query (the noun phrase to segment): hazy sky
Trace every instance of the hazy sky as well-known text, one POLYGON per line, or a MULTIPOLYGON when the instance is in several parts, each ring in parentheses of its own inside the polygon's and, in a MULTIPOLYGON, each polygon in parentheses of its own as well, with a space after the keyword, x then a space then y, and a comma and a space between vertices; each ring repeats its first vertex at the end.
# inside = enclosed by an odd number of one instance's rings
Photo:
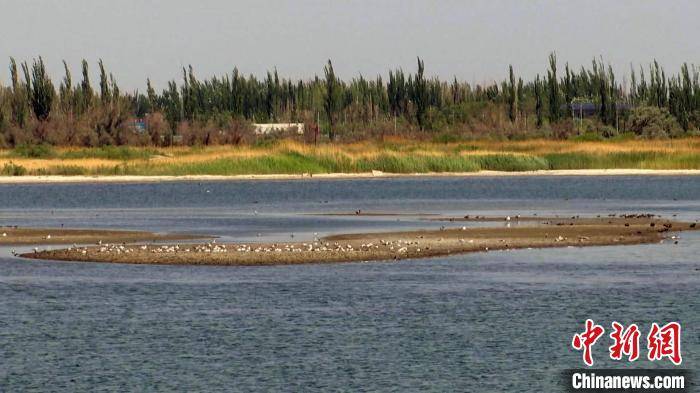
MULTIPOLYGON (((505 78, 510 63, 526 78, 546 69, 548 52, 557 51, 562 67, 565 60, 577 68, 600 55, 617 70, 627 72, 630 62, 647 64, 654 57, 674 73, 683 61, 700 64, 700 1, 589 1, 454 1, 370 0, 362 1, 318 0, 275 1, 195 0, 0 0, 0 64, 7 64, 10 56, 23 61, 42 54, 54 78, 59 78, 63 75, 61 59, 67 60, 78 80, 80 59, 87 58, 95 74, 97 59, 102 58, 123 89, 144 89, 146 77, 150 77, 160 90, 169 79, 180 78, 181 67, 192 63, 199 78, 230 72, 235 64, 243 73, 261 75, 276 66, 281 75, 308 78, 321 73, 326 59, 332 58, 338 76, 348 79, 359 74, 372 77, 398 66, 413 72, 417 55, 425 59, 426 73, 446 78, 457 77, 472 83, 505 78)), ((9 78, 7 66, 0 67, 0 81, 6 85, 9 78)))

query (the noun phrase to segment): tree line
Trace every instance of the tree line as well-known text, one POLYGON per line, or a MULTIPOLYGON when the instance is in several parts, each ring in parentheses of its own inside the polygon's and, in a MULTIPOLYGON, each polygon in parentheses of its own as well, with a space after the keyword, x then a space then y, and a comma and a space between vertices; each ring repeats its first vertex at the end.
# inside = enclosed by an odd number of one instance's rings
POLYGON ((298 122, 320 126, 321 133, 333 141, 382 135, 387 133, 431 135, 448 133, 484 136, 524 137, 531 136, 560 137, 585 132, 607 137, 629 131, 645 136, 665 137, 697 132, 700 127, 700 93, 699 70, 685 63, 677 74, 667 74, 656 60, 647 67, 631 67, 629 84, 620 82, 611 67, 598 58, 574 71, 566 62, 561 73, 556 54, 551 53, 546 71, 525 82, 511 65, 504 81, 472 85, 454 78, 450 81, 426 76, 424 61, 418 57, 414 73, 398 69, 390 70, 386 81, 380 76, 369 78, 359 75, 348 80, 337 76, 330 59, 323 69, 323 75, 306 80, 281 77, 274 68, 263 78, 241 74, 236 67, 228 74, 199 80, 192 66, 183 68, 181 80, 172 80, 159 92, 147 78, 145 92, 121 90, 114 76, 100 59, 97 63, 99 78, 94 88, 88 61, 81 61, 79 79, 74 81, 69 65, 64 61, 64 75, 57 87, 48 74, 42 57, 20 64, 12 57, 9 63, 10 85, 0 87, 0 146, 14 146, 25 143, 92 146, 130 144, 170 145, 175 144, 239 143, 251 132, 251 123, 298 122), (583 116, 583 107, 594 112, 583 116))

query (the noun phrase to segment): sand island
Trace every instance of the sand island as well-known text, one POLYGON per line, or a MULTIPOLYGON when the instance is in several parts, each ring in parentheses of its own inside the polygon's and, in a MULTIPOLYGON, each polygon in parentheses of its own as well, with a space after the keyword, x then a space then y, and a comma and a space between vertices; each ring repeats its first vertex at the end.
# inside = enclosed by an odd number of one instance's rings
POLYGON ((636 215, 585 217, 496 217, 472 216, 441 218, 447 225, 439 229, 393 232, 334 235, 305 241, 266 243, 218 243, 215 239, 203 242, 153 243, 152 240, 187 240, 193 237, 177 235, 164 235, 110 231, 95 231, 89 236, 79 231, 63 233, 63 240, 74 242, 100 238, 97 244, 86 246, 73 246, 62 249, 30 252, 20 255, 27 258, 68 261, 149 264, 221 265, 252 266, 387 260, 393 261, 463 253, 533 248, 574 247, 652 243, 667 241, 678 243, 678 232, 698 229, 696 222, 680 222, 652 215, 640 214, 636 215), (486 222, 502 222, 501 226, 471 227, 459 226, 459 221, 486 222))

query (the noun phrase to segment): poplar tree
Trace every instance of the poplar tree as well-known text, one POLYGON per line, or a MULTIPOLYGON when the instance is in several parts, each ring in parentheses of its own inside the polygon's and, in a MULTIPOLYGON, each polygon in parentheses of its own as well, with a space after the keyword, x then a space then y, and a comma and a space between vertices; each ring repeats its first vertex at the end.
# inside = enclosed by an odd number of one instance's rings
POLYGON ((508 111, 509 117, 511 122, 515 122, 517 118, 518 98, 518 94, 515 77, 512 65, 509 65, 509 74, 508 97, 508 105, 509 103, 508 111))
POLYGON ((542 84, 539 73, 537 75, 534 84, 535 103, 536 119, 536 124, 539 129, 543 124, 543 113, 542 84))
POLYGON ((417 121, 421 130, 424 128, 425 118, 428 102, 428 95, 426 83, 424 76, 424 61, 417 57, 418 69, 414 83, 414 100, 416 107, 416 115, 417 121))
POLYGON ((72 113, 74 104, 73 95, 72 77, 68 66, 65 60, 63 60, 65 75, 63 80, 59 88, 59 95, 60 103, 62 110, 66 113, 72 113))
POLYGON ((617 127, 617 89, 614 72, 609 64, 608 68, 607 87, 609 99, 608 102, 608 110, 606 111, 608 115, 607 124, 617 127))
POLYGON ((20 81, 19 78, 17 66, 15 59, 11 57, 10 60, 10 71, 12 84, 11 113, 12 122, 16 124, 18 127, 23 128, 25 124, 27 112, 27 91, 20 81))
POLYGON ((177 87, 175 81, 170 81, 168 84, 168 88, 163 94, 163 98, 165 109, 165 116, 170 126, 171 134, 170 140, 167 143, 172 144, 172 136, 179 123, 182 119, 182 105, 177 87))
POLYGON ((329 137, 331 141, 335 139, 334 127, 335 121, 335 114, 338 109, 340 101, 340 90, 338 80, 335 75, 331 60, 329 59, 327 64, 324 68, 326 93, 325 94, 324 107, 329 123, 329 137))
POLYGON ((107 104, 111 102, 111 97, 108 77, 106 72, 104 66, 102 59, 98 60, 98 64, 100 71, 100 98, 103 104, 107 104))
POLYGON ((524 88, 523 79, 518 77, 517 94, 516 92, 517 98, 517 109, 519 114, 521 114, 525 111, 524 104, 525 100, 524 97, 525 91, 524 93, 524 88))
POLYGON ((81 63, 82 75, 82 79, 80 87, 80 101, 79 110, 82 114, 89 108, 92 103, 93 97, 93 91, 90 83, 88 63, 84 58, 81 63))
POLYGON ((28 86, 30 93, 30 101, 34 114, 39 121, 46 121, 50 114, 55 95, 54 87, 46 72, 45 66, 42 58, 40 56, 38 60, 34 60, 32 65, 31 78, 31 88, 28 86))
POLYGON ((609 118, 609 99, 610 101, 607 79, 604 68, 601 63, 600 71, 596 67, 597 73, 596 80, 597 80, 599 89, 598 94, 600 98, 600 119, 603 124, 608 124, 609 118))
POLYGON ((549 118, 551 122, 556 122, 560 117, 559 87, 558 84, 557 75, 556 54, 552 52, 549 56, 550 71, 548 69, 548 81, 549 103, 549 118))
POLYGON ((569 68, 568 61, 565 65, 564 90, 564 94, 567 111, 567 115, 570 115, 572 111, 572 103, 574 96, 574 89, 573 76, 569 68))
POLYGON ((147 96, 149 104, 149 107, 152 109, 158 108, 158 100, 157 95, 151 83, 150 78, 147 78, 147 96))

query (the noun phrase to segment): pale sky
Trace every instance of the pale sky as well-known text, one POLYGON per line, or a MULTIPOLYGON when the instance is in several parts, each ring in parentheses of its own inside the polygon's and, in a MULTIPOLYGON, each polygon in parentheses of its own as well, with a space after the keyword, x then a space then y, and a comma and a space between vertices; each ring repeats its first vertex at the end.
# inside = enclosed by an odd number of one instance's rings
MULTIPOLYGON (((275 66, 281 75, 307 79, 322 73, 324 62, 331 57, 338 76, 347 80, 361 74, 372 78, 398 66, 413 73, 417 55, 425 60, 427 74, 473 82, 500 80, 506 77, 508 64, 513 64, 517 73, 529 78, 546 70, 548 52, 557 51, 561 67, 566 60, 575 68, 589 64, 593 57, 603 56, 619 72, 628 72, 630 62, 646 64, 655 58, 674 74, 683 62, 700 64, 700 1, 589 1, 514 1, 314 0, 278 1, 254 0, 0 0, 0 65, 8 63, 11 55, 21 62, 42 54, 57 85, 63 74, 61 61, 65 59, 71 67, 74 81, 79 79, 81 58, 88 59, 94 76, 101 57, 124 90, 145 89, 145 81, 148 76, 160 91, 171 78, 180 81, 182 67, 192 63, 199 78, 230 72, 235 65, 245 74, 263 75, 275 66)), ((0 82, 7 85, 9 73, 6 64, 0 68, 0 82)))

